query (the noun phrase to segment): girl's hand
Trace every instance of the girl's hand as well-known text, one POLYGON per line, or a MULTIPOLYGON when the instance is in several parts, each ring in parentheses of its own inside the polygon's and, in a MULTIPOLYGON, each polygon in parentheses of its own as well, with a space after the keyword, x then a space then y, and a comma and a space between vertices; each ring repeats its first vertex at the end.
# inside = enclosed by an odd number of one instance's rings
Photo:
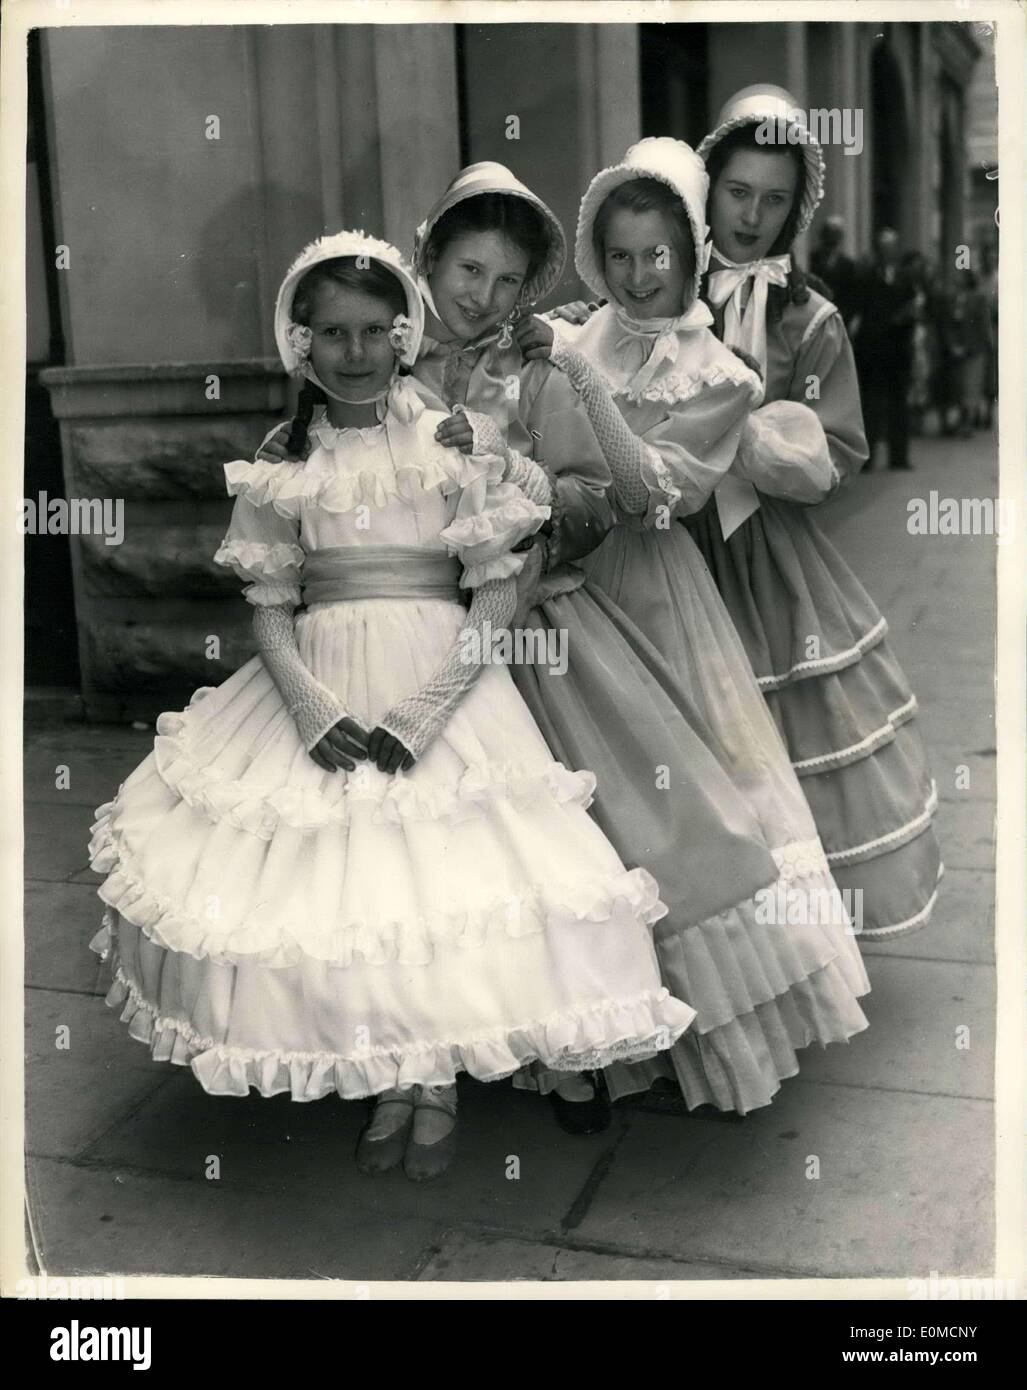
POLYGON ((356 760, 364 760, 368 755, 369 735, 353 718, 345 717, 326 733, 310 751, 310 756, 322 770, 333 773, 340 767, 348 771, 355 771, 356 760))
POLYGON ((597 311, 599 306, 581 301, 574 301, 564 305, 560 306, 551 311, 547 317, 551 319, 559 318, 576 325, 582 325, 587 323, 592 314, 597 311))
POLYGON ((514 328, 514 333, 525 360, 549 359, 554 339, 553 327, 537 316, 533 315, 518 321, 514 328))
POLYGON ((389 774, 393 774, 401 770, 407 770, 414 765, 415 758, 396 737, 378 725, 371 733, 368 741, 367 755, 380 771, 389 774))
POLYGON ((299 456, 290 454, 287 447, 287 443, 291 427, 290 424, 283 424, 276 431, 272 437, 267 440, 256 454, 256 458, 274 463, 298 461, 304 461, 310 454, 312 447, 312 442, 308 433, 306 446, 303 452, 299 456))
POLYGON ((467 454, 473 452, 474 438, 472 426, 464 414, 458 412, 449 416, 437 427, 435 440, 445 447, 454 447, 467 454))

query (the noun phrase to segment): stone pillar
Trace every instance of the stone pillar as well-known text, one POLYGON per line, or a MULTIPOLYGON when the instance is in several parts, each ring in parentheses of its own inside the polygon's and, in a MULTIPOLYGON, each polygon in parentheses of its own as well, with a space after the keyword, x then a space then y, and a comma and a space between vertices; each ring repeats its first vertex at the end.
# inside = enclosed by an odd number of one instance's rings
MULTIPOLYGON (((473 162, 489 159, 505 163, 553 208, 572 246, 580 199, 589 180, 600 168, 616 160, 640 134, 638 34, 636 25, 463 25, 463 114, 468 135, 468 157, 473 162)), ((583 293, 570 256, 566 273, 547 303, 556 303, 583 293)))
POLYGON ((122 502, 126 538, 113 547, 94 534, 71 537, 84 702, 91 718, 145 717, 180 704, 196 686, 225 679, 250 652, 249 609, 239 596, 240 582, 211 562, 230 514, 221 465, 234 458, 250 458, 268 427, 286 413, 286 383, 273 352, 272 308, 280 278, 301 247, 325 231, 358 226, 410 248, 415 223, 453 174, 459 162, 454 32, 451 25, 284 25, 272 26, 110 27, 46 31, 43 55, 53 141, 57 239, 68 250, 62 278, 69 366, 43 373, 61 429, 66 497, 122 502), (220 655, 210 657, 207 638, 219 638, 220 655))

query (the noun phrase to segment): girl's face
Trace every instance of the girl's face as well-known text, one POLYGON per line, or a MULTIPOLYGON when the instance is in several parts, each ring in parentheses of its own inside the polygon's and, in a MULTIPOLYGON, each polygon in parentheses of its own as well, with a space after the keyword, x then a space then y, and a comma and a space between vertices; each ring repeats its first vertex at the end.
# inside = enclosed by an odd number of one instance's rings
POLYGON ((497 327, 517 303, 529 267, 529 255, 495 231, 464 233, 453 238, 430 266, 427 277, 438 314, 447 328, 461 339, 473 340, 497 327))
POLYGON ((793 158, 786 151, 760 150, 734 150, 711 191, 709 214, 714 246, 731 260, 744 263, 765 257, 776 241, 792 208, 797 192, 799 171, 793 158))
POLYGON ((309 325, 312 331, 310 361, 320 381, 345 400, 358 401, 374 395, 388 387, 394 370, 396 355, 388 337, 395 314, 387 302, 370 294, 329 281, 321 281, 315 291, 309 325))
POLYGON ((604 278, 614 298, 633 317, 639 319, 670 318, 679 316, 684 310, 685 297, 694 276, 694 250, 689 239, 686 255, 681 252, 677 228, 668 214, 657 210, 640 212, 618 207, 609 218, 604 237, 604 278))

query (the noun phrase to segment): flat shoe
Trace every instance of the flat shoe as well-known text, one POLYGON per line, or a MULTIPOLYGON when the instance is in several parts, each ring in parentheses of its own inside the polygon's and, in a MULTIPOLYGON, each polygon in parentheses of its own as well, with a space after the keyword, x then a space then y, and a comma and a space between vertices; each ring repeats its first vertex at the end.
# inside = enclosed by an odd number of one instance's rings
MULTIPOLYGON (((411 1098, 407 1117, 397 1130, 383 1139, 369 1139, 368 1134, 374 1119, 373 1113, 361 1132, 356 1149, 356 1166, 363 1175, 375 1175, 386 1172, 397 1166, 403 1158, 413 1123, 414 1103, 411 1098)), ((390 1101, 389 1104, 404 1104, 400 1101, 390 1101)))
POLYGON ((457 1122, 454 1108, 447 1104, 439 1104, 433 1099, 429 1088, 425 1086, 421 1090, 415 1109, 430 1109, 441 1110, 453 1117, 454 1121, 452 1128, 439 1140, 431 1144, 423 1144, 410 1139, 406 1146, 403 1163, 406 1177, 416 1183, 424 1183, 435 1180, 448 1170, 455 1156, 457 1147, 457 1122))

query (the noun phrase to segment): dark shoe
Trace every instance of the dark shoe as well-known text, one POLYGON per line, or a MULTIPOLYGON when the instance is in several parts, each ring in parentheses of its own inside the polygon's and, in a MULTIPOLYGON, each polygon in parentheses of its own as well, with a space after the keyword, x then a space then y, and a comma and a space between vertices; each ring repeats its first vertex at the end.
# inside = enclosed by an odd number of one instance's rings
POLYGON ((453 1117, 453 1126, 442 1138, 431 1144, 416 1142, 412 1136, 406 1146, 404 1157, 404 1170, 408 1179, 418 1184, 433 1181, 444 1174, 452 1164, 457 1150, 457 1122, 456 1117, 457 1095, 455 1086, 435 1086, 423 1085, 419 1090, 415 1109, 421 1110, 438 1110, 453 1117))
POLYGON ((611 1120, 611 1105, 605 1089, 598 1080, 593 1080, 594 1093, 591 1099, 582 1101, 567 1101, 554 1090, 549 1093, 549 1099, 552 1105, 557 1123, 566 1133, 577 1136, 591 1135, 603 1132, 609 1127, 611 1120))
POLYGON ((896 471, 913 471, 913 464, 907 461, 908 462, 896 462, 888 464, 890 469, 896 471))
POLYGON ((374 1111, 359 1136, 355 1157, 358 1170, 365 1175, 374 1175, 386 1172, 397 1166, 403 1158, 412 1127, 414 1112, 414 1093, 411 1089, 410 1100, 391 1099, 386 1103, 409 1106, 408 1114, 397 1130, 383 1139, 369 1139, 369 1132, 374 1119, 374 1111))

